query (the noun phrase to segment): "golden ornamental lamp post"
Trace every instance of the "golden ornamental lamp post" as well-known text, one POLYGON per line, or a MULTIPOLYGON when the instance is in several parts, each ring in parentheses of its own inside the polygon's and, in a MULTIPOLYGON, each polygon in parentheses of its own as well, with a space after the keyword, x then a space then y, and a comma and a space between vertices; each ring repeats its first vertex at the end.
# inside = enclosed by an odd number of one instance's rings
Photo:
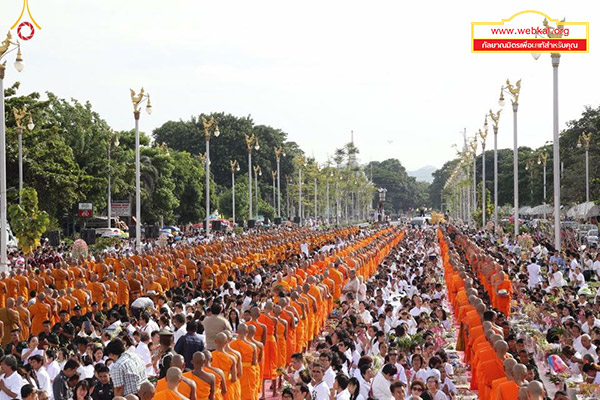
POLYGON ((277 215, 280 219, 281 217, 281 198, 280 177, 280 159, 281 155, 285 156, 285 152, 281 146, 275 148, 275 152, 277 168, 277 215))
POLYGON ((474 213, 477 209, 477 202, 476 195, 477 197, 476 180, 476 163, 477 141, 477 134, 475 134, 470 143, 471 155, 473 158, 473 192, 472 196, 473 202, 473 211, 474 213))
POLYGON ((108 179, 107 190, 108 191, 107 198, 107 226, 110 230, 112 224, 111 220, 112 216, 112 204, 111 181, 111 147, 117 148, 119 145, 119 137, 117 133, 111 132, 108 142, 107 147, 107 159, 108 163, 107 170, 108 179))
POLYGON ((232 176, 232 211, 233 223, 235 227, 236 220, 235 207, 236 207, 235 202, 235 172, 238 172, 240 169, 239 164, 237 160, 230 160, 230 168, 232 176))
POLYGON ((521 80, 518 80, 514 86, 513 86, 507 78, 506 86, 502 86, 499 100, 499 104, 502 108, 505 104, 504 93, 506 93, 511 97, 513 113, 513 176, 514 210, 513 214, 514 222, 514 237, 516 238, 519 233, 519 218, 518 209, 519 205, 518 170, 518 157, 517 124, 518 101, 521 87, 521 80))
POLYGON ((591 136, 591 132, 587 134, 582 132, 578 140, 577 147, 580 148, 582 147, 582 143, 585 150, 585 169, 586 191, 586 203, 590 202, 589 201, 589 148, 591 136))
POLYGON ((486 229, 485 228, 486 222, 486 184, 485 161, 485 152, 486 140, 488 133, 488 127, 487 116, 486 114, 483 132, 480 128, 479 132, 479 136, 481 140, 482 144, 482 205, 482 228, 486 229))
POLYGON ((150 115, 152 112, 152 107, 150 101, 150 97, 142 87, 140 91, 137 95, 131 88, 130 90, 131 98, 134 110, 135 128, 135 165, 136 187, 136 246, 136 250, 141 250, 141 193, 140 170, 139 132, 140 106, 146 101, 146 112, 150 115))
POLYGON ((497 145, 498 125, 501 111, 501 108, 495 115, 490 108, 489 112, 489 116, 493 123, 494 141, 494 225, 496 230, 498 227, 498 212, 497 214, 498 206, 498 162, 497 145))
POLYGON ((21 203, 21 193, 23 189, 23 150, 22 141, 24 129, 23 126, 23 122, 28 115, 29 119, 27 125, 27 129, 31 131, 35 126, 33 122, 31 114, 28 111, 26 105, 20 110, 13 107, 12 109, 15 120, 17 126, 18 140, 18 152, 19 186, 19 203, 21 203))
MULTIPOLYGON (((560 53, 554 52, 551 55, 551 62, 553 69, 553 174, 554 196, 554 235, 555 249, 561 251, 560 204, 561 206, 560 163, 558 117, 558 69, 560 61, 560 53)), ((545 17, 543 24, 548 32, 547 38, 556 39, 562 38, 564 30, 564 19, 557 22, 556 28, 550 26, 548 21, 545 17)), ((533 58, 536 60, 540 57, 540 53, 532 53, 533 58)))
POLYGON ((201 119, 204 130, 206 148, 205 153, 205 200, 206 222, 205 230, 206 238, 209 239, 210 229, 210 138, 212 133, 217 138, 220 134, 218 124, 213 116, 207 121, 203 116, 201 119))
POLYGON ((252 156, 251 156, 253 146, 256 151, 260 149, 257 138, 254 134, 248 135, 246 133, 245 138, 248 154, 248 200, 249 208, 248 219, 249 221, 253 219, 252 214, 253 209, 252 208, 252 156))
POLYGON ((256 221, 258 221, 259 213, 259 204, 258 183, 258 176, 262 176, 262 171, 259 165, 257 165, 253 167, 254 172, 255 186, 256 209, 256 221))

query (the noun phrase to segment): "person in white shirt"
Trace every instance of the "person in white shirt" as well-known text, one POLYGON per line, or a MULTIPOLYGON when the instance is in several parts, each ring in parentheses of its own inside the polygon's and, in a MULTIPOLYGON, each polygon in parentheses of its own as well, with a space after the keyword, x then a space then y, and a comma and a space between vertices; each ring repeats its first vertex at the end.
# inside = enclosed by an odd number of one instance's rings
POLYGON ((414 317, 416 317, 421 315, 421 313, 430 313, 431 311, 430 309, 424 306, 423 306, 421 297, 419 296, 414 296, 413 300, 414 302, 414 307, 408 312, 414 317))
POLYGON ((15 357, 11 355, 9 355, 4 358, 0 364, 0 370, 2 371, 2 375, 0 375, 0 400, 11 400, 15 398, 21 399, 21 389, 25 382, 16 370, 17 370, 17 361, 15 357))
POLYGON ((600 253, 599 253, 596 258, 596 261, 594 261, 592 268, 596 275, 597 279, 600 279, 600 253))
POLYGON ((150 334, 146 332, 142 332, 140 335, 140 341, 136 347, 134 353, 138 355, 142 359, 145 364, 146 368, 146 373, 148 377, 156 376, 156 373, 153 366, 152 355, 149 349, 148 345, 150 342, 150 334))
MULTIPOLYGON (((439 377, 431 372, 427 379, 426 383, 428 392, 429 392, 434 400, 448 400, 448 396, 441 390, 439 388, 439 377)), ((433 371, 439 374, 439 371, 433 371)))
POLYGON ((60 373, 61 369, 59 363, 56 359, 56 350, 48 350, 46 353, 46 363, 45 368, 49 376, 52 383, 57 375, 60 373))
POLYGON ((331 389, 331 399, 340 400, 350 400, 350 393, 348 389, 348 384, 349 378, 343 375, 338 375, 335 379, 333 386, 331 389))
POLYGON ((332 355, 329 351, 325 351, 320 353, 319 358, 319 362, 322 366, 325 371, 323 375, 323 379, 329 388, 333 388, 335 380, 336 374, 331 366, 332 355))
POLYGON ((182 314, 175 314, 172 319, 172 323, 174 327, 174 343, 178 343, 177 342, 180 338, 186 334, 186 320, 184 315, 182 314))
POLYGON ((392 395, 390 389, 390 385, 398 371, 395 365, 388 363, 382 369, 375 377, 371 388, 373 395, 372 397, 378 399, 391 399, 392 395))
POLYGON ((362 302, 359 302, 359 310, 358 314, 359 316, 366 325, 370 325, 373 323, 373 319, 371 313, 367 310, 366 309, 366 304, 364 301, 360 301, 362 302))
POLYGON ((583 358, 586 355, 590 355, 594 360, 594 362, 598 362, 598 356, 596 350, 596 346, 592 344, 590 335, 584 334, 581 337, 581 344, 580 346, 577 350, 583 358))
POLYGON ((529 289, 533 289, 534 286, 538 284, 542 281, 541 268, 536 262, 535 258, 531 258, 531 262, 527 267, 527 269, 529 277, 528 285, 529 289))
POLYGON ((29 358, 35 355, 44 355, 44 350, 42 350, 38 349, 39 341, 37 336, 33 336, 29 339, 28 343, 28 347, 22 350, 21 355, 21 359, 23 362, 23 364, 28 364, 28 362, 29 358))
POLYGON ((591 330, 595 327, 600 327, 600 320, 596 319, 592 311, 586 311, 585 316, 586 317, 586 321, 582 326, 582 331, 587 334, 590 334, 591 330))
POLYGON ((327 384, 323 379, 324 372, 322 364, 316 363, 311 367, 311 376, 313 380, 309 386, 310 393, 313 400, 330 400, 330 389, 327 384))
POLYGON ((30 357, 29 362, 35 372, 39 386, 39 389, 45 391, 49 394, 49 398, 53 400, 53 395, 52 382, 48 373, 46 369, 43 365, 43 357, 40 355, 37 355, 30 357))
POLYGON ((582 288, 582 287, 586 286, 586 284, 585 279, 580 267, 578 266, 577 266, 574 271, 572 281, 573 285, 578 288, 582 288))

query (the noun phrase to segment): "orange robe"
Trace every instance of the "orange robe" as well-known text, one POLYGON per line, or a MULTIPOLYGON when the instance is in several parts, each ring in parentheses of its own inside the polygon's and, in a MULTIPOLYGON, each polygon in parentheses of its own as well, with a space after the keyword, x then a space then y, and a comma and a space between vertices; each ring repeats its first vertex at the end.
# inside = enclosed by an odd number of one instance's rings
POLYGON ((224 400, 224 398, 222 392, 221 383, 222 379, 221 376, 210 369, 205 367, 203 371, 214 376, 215 378, 215 387, 214 400, 224 400))
POLYGON ((183 376, 194 381, 196 384, 196 400, 208 400, 211 392, 211 387, 209 383, 199 377, 191 371, 190 371, 183 374, 183 376))
POLYGON ((262 374, 262 379, 275 379, 277 375, 276 375, 278 351, 275 336, 275 323, 268 317, 262 314, 258 318, 258 322, 259 322, 267 326, 267 335, 266 342, 264 346, 264 366, 262 374))
MULTIPOLYGON (((190 397, 191 391, 191 387, 182 381, 183 382, 180 382, 177 388, 178 392, 189 399, 190 397)), ((157 381, 155 392, 157 394, 160 392, 168 391, 167 382, 166 383, 166 378, 162 378, 157 381)))
POLYGON ((260 377, 259 374, 260 372, 258 364, 252 364, 254 357, 254 347, 244 341, 238 339, 231 342, 230 347, 239 352, 242 357, 242 377, 240 378, 241 390, 241 400, 254 400, 258 393, 258 389, 260 377))
POLYGON ((497 396, 495 400, 512 400, 517 398, 520 387, 513 381, 508 381, 503 383, 498 386, 497 396))
POLYGON ((52 318, 50 306, 43 302, 38 301, 30 306, 29 309, 32 321, 31 334, 36 335, 42 332, 43 328, 43 322, 52 318))
MULTIPOLYGON (((182 397, 176 393, 168 389, 167 389, 160 391, 161 392, 156 391, 153 399, 156 400, 182 400, 182 397)), ((189 397, 184 396, 185 399, 189 399, 189 397)))
POLYGON ((222 370, 225 375, 225 379, 227 390, 225 400, 238 400, 234 386, 234 382, 232 382, 231 370, 233 365, 234 361, 231 356, 227 355, 227 354, 217 350, 214 350, 212 353, 213 358, 212 365, 214 367, 222 370))

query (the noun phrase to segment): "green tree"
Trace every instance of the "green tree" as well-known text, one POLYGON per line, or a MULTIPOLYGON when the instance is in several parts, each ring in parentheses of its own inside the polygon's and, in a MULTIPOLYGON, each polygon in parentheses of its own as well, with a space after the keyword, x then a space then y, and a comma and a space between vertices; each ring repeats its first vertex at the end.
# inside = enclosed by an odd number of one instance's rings
POLYGON ((30 254, 39 244, 41 236, 46 230, 50 222, 48 215, 45 211, 41 211, 38 206, 38 197, 35 189, 29 188, 24 188, 21 193, 22 200, 20 204, 11 204, 8 210, 11 227, 18 240, 19 248, 26 254, 30 254))

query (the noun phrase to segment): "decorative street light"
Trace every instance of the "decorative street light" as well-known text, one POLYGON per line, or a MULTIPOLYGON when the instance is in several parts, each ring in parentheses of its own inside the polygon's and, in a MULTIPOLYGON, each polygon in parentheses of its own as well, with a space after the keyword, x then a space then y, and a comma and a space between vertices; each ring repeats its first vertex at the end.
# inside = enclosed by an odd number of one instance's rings
POLYGON ((543 196, 544 204, 546 204, 546 169, 547 157, 547 153, 544 152, 539 154, 538 161, 538 165, 543 163, 543 196))
POLYGON ((205 153, 206 157, 205 164, 205 195, 206 225, 205 230, 207 239, 209 238, 210 228, 210 144, 209 146, 211 134, 212 132, 216 138, 220 135, 217 121, 212 117, 207 121, 203 116, 201 120, 203 125, 205 137, 206 149, 205 153))
POLYGON ((237 172, 240 170, 239 163, 235 160, 230 160, 230 166, 232 177, 232 214, 234 227, 236 222, 235 207, 235 172, 237 172))
POLYGON ((514 217, 514 237, 516 238, 519 233, 519 212, 518 214, 519 200, 518 173, 518 161, 517 120, 518 102, 521 86, 521 79, 516 82, 515 86, 511 85, 510 81, 507 78, 506 86, 502 86, 499 100, 499 104, 502 108, 505 104, 504 95, 505 92, 512 97, 513 121, 513 179, 514 207, 513 219, 514 217))
POLYGON ((254 134, 248 135, 246 133, 245 138, 248 154, 248 200, 249 208, 248 219, 251 220, 252 218, 252 160, 251 154, 253 146, 255 150, 259 150, 260 146, 259 146, 257 138, 254 134))
POLYGON ((497 146, 497 142, 498 126, 500 114, 502 110, 499 110, 495 115, 490 108, 489 113, 490 118, 493 122, 494 140, 494 225, 496 230, 498 227, 498 212, 497 214, 498 206, 498 167, 497 146))
POLYGON ((281 198, 280 177, 280 157, 281 155, 285 156, 286 155, 282 147, 277 147, 275 148, 275 152, 277 167, 277 215, 280 219, 281 217, 281 198))
POLYGON ((533 188, 532 184, 533 180, 533 171, 534 161, 533 159, 529 159, 526 163, 525 169, 530 172, 530 178, 529 182, 530 190, 530 198, 531 206, 535 205, 534 204, 533 199, 533 188))
MULTIPOLYGON (((560 191, 561 169, 559 146, 558 117, 558 69, 560 61, 560 53, 551 53, 551 61, 553 69, 553 173, 554 195, 554 228, 555 250, 561 251, 560 210, 560 199, 561 195, 560 191)), ((556 29, 550 27, 547 19, 545 17, 543 24, 548 32, 548 37, 553 39, 562 38, 564 30, 564 24, 557 24, 556 29)), ((533 58, 536 60, 540 57, 540 53, 532 53, 533 58)))
POLYGON ((146 112, 150 115, 152 112, 152 108, 149 94, 145 93, 144 89, 142 88, 137 96, 134 91, 130 89, 131 98, 134 110, 135 128, 135 164, 136 186, 136 250, 141 250, 141 194, 140 171, 139 131, 140 105, 146 100, 146 112))
POLYGON ((386 198, 387 189, 385 188, 380 188, 378 189, 379 199, 379 203, 378 205, 379 213, 378 213, 380 221, 384 222, 385 214, 383 203, 385 202, 386 198))
POLYGON ((474 213, 477 209, 477 202, 476 195, 477 197, 476 182, 476 161, 477 155, 476 157, 477 147, 477 135, 476 133, 470 144, 471 148, 471 154, 473 157, 473 211, 474 213))
POLYGON ((299 225, 301 225, 303 217, 302 210, 303 212, 302 201, 302 168, 305 164, 305 159, 301 156, 297 157, 298 171, 298 211, 299 225))
POLYGON ((18 139, 18 151, 19 173, 19 203, 21 203, 21 199, 23 186, 23 148, 22 144, 23 130, 23 121, 25 117, 29 116, 29 120, 27 124, 27 128, 29 131, 33 130, 35 126, 33 122, 31 114, 28 111, 26 106, 23 106, 22 110, 17 110, 19 109, 13 107, 13 112, 15 119, 17 127, 18 139))
POLYGON ((486 186, 485 163, 485 152, 486 140, 488 133, 487 113, 486 115, 484 125, 484 130, 479 129, 479 135, 481 139, 482 145, 482 202, 481 200, 482 206, 482 228, 485 228, 486 220, 486 186))
POLYGON ((258 182, 258 176, 262 176, 262 171, 259 165, 253 166, 255 182, 255 187, 256 207, 256 221, 258 221, 259 213, 259 203, 258 182))
POLYGON ((111 138, 110 136, 107 147, 108 169, 108 185, 107 212, 108 226, 109 230, 111 227, 112 200, 111 187, 111 146, 117 148, 119 145, 119 136, 116 134, 111 134, 111 138))
POLYGON ((585 170, 586 192, 586 203, 589 202, 589 148, 591 136, 591 133, 585 134, 587 133, 581 133, 577 143, 577 147, 580 148, 582 147, 582 142, 585 149, 585 170))
MULTIPOLYGON (((4 80, 6 69, 6 60, 4 63, 0 63, 0 272, 7 272, 7 247, 8 235, 7 212, 6 187, 6 154, 5 117, 4 80)), ((19 72, 23 71, 24 65, 19 42, 12 42, 12 36, 9 30, 5 40, 0 43, 0 62, 9 52, 17 51, 16 59, 14 65, 15 69, 19 72)))
POLYGON ((273 194, 273 205, 274 211, 277 207, 276 190, 276 180, 278 176, 276 169, 270 172, 272 172, 272 176, 273 180, 272 179, 273 185, 272 184, 273 194))

